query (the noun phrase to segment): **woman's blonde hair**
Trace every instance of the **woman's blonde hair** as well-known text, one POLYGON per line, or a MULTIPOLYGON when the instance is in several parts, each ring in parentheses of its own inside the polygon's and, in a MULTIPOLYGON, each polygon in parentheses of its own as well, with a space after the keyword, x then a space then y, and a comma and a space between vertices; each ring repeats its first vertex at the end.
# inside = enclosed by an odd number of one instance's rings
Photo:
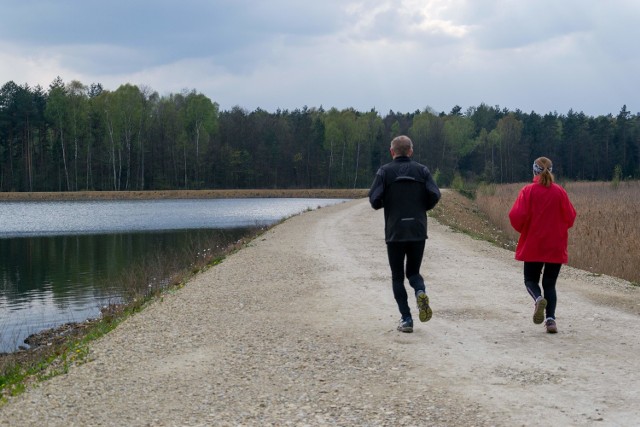
POLYGON ((535 176, 539 176, 539 183, 545 186, 545 187, 549 187, 555 180, 554 176, 552 173, 553 164, 552 164, 551 160, 545 157, 539 157, 534 161, 533 168, 533 172, 535 176))

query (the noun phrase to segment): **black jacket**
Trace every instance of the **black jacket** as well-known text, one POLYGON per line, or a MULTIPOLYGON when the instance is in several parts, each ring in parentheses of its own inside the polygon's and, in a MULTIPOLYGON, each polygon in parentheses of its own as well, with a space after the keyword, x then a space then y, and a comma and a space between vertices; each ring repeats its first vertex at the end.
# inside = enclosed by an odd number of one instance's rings
POLYGON ((441 196, 440 191, 427 167, 404 156, 397 157, 391 162, 382 166, 378 171, 368 195, 371 206, 375 209, 384 208, 385 226, 385 242, 419 241, 427 238, 427 219, 426 212, 435 207, 441 196))

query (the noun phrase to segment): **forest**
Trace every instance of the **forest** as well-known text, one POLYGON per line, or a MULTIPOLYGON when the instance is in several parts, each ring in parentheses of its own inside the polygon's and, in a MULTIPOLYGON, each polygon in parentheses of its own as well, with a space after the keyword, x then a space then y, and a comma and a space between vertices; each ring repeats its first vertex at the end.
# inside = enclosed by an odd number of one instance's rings
POLYGON ((124 84, 111 92, 98 83, 87 85, 75 80, 66 83, 58 76, 47 89, 9 82, 0 87, 0 192, 105 190, 137 190, 261 188, 369 188, 378 166, 389 161, 389 144, 393 136, 408 134, 414 142, 414 159, 429 166, 440 186, 449 186, 456 181, 474 183, 502 183, 523 182, 531 180, 531 164, 536 157, 545 156, 554 160, 554 172, 561 180, 590 181, 640 178, 640 113, 632 114, 625 106, 615 115, 593 117, 571 110, 565 114, 525 112, 483 104, 465 109, 457 105, 449 112, 437 112, 428 107, 411 113, 366 111, 305 106, 299 109, 270 112, 260 109, 251 112, 239 107, 220 112, 218 103, 193 89, 162 96, 148 87, 124 84))

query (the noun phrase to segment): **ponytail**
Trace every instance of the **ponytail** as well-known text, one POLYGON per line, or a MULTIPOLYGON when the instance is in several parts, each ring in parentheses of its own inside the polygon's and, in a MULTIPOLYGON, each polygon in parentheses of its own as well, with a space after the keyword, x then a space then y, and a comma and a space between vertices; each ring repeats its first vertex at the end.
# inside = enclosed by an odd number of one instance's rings
POLYGON ((539 183, 546 187, 551 186, 555 179, 552 173, 552 164, 551 160, 545 157, 539 157, 534 161, 533 166, 533 170, 534 176, 539 176, 539 183))

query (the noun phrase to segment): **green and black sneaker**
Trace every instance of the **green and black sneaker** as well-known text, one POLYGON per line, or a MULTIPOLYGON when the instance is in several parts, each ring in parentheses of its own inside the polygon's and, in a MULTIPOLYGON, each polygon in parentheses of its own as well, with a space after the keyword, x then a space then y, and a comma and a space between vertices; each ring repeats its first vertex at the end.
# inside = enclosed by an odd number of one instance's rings
POLYGON ((421 290, 416 293, 417 307, 419 311, 419 318, 421 322, 425 322, 429 321, 432 317, 432 310, 429 305, 429 299, 424 291, 421 290))

